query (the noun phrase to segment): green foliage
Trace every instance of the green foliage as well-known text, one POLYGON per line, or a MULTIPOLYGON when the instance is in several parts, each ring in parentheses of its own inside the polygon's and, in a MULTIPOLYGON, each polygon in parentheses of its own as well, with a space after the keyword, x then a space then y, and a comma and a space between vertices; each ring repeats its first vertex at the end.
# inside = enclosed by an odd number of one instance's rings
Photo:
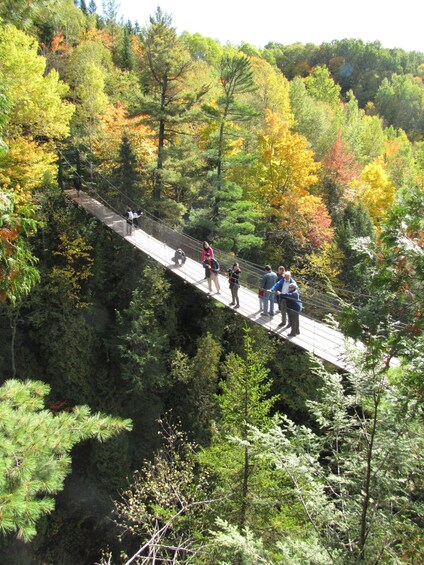
POLYGON ((219 235, 215 240, 217 247, 225 251, 232 252, 237 255, 249 256, 263 245, 263 238, 256 235, 258 223, 260 219, 260 212, 253 202, 248 200, 243 199, 243 193, 241 187, 231 182, 224 182, 222 188, 215 191, 214 198, 217 202, 218 216, 218 225, 216 228, 219 235))
POLYGON ((422 190, 415 188, 399 193, 397 202, 383 225, 379 241, 373 242, 368 238, 359 238, 351 244, 357 256, 357 270, 366 286, 366 293, 359 304, 352 304, 347 308, 343 323, 346 331, 365 342, 377 335, 387 335, 394 320, 398 325, 398 334, 394 334, 392 342, 393 350, 392 354, 396 356, 396 348, 402 335, 418 335, 422 330, 422 288, 424 277, 422 242, 424 199, 422 190))
MULTIPOLYGON (((422 445, 422 435, 417 432, 421 424, 419 420, 418 401, 411 396, 405 396, 388 370, 385 360, 390 342, 376 338, 367 352, 356 352, 354 371, 343 378, 319 369, 317 373, 323 382, 320 400, 308 403, 318 427, 318 433, 284 419, 270 432, 255 432, 254 437, 259 443, 256 447, 271 464, 287 473, 292 482, 294 491, 327 554, 329 562, 336 563, 370 562, 379 559, 402 559, 404 552, 412 550, 415 558, 420 559, 418 523, 422 518, 422 507, 411 502, 420 486, 418 478, 423 469, 419 456, 422 445)), ((416 370, 415 363, 405 360, 395 372, 405 376, 416 370)), ((299 536, 304 543, 318 543, 314 535, 310 541, 304 533, 299 536)))
POLYGON ((423 83, 411 76, 393 74, 390 79, 385 78, 382 82, 375 97, 375 104, 377 109, 389 124, 402 129, 413 139, 421 140, 424 135, 424 88, 423 83))
POLYGON ((171 376, 177 381, 184 384, 184 389, 179 392, 179 406, 173 409, 178 414, 197 442, 205 446, 209 441, 211 432, 210 427, 211 421, 217 413, 217 404, 216 395, 218 383, 219 367, 222 349, 219 343, 211 334, 207 334, 198 340, 196 352, 192 358, 180 351, 175 351, 172 356, 171 367, 171 376))
POLYGON ((318 66, 313 71, 310 76, 305 79, 304 81, 307 87, 307 91, 309 95, 316 99, 327 103, 332 107, 336 107, 340 100, 340 93, 341 89, 339 85, 337 85, 331 77, 327 68, 318 66))
POLYGON ((208 87, 204 85, 194 92, 188 88, 188 77, 193 64, 189 53, 171 25, 173 19, 158 7, 154 15, 150 19, 150 25, 142 31, 142 61, 144 66, 142 78, 145 96, 140 107, 140 112, 147 115, 147 120, 157 130, 157 163, 154 178, 154 200, 161 200, 164 181, 163 172, 166 162, 165 147, 175 136, 175 129, 188 122, 192 116, 191 111, 207 91, 208 87))
POLYGON ((162 445, 151 462, 146 462, 142 469, 135 474, 129 488, 123 492, 120 499, 115 504, 115 521, 125 534, 124 538, 135 539, 138 547, 143 547, 137 554, 145 554, 177 563, 187 555, 196 555, 201 547, 201 536, 208 504, 206 496, 207 478, 202 472, 199 476, 196 470, 195 447, 177 427, 166 420, 160 421, 162 445))
POLYGON ((211 531, 212 537, 212 546, 210 558, 214 561, 207 561, 222 565, 230 565, 236 563, 239 565, 245 565, 270 564, 268 552, 264 549, 262 541, 256 538, 249 528, 245 528, 242 532, 239 532, 236 526, 230 524, 224 520, 217 519, 216 526, 220 529, 211 531))
POLYGON ((128 381, 132 389, 138 392, 145 390, 152 391, 158 391, 169 386, 166 369, 169 351, 169 340, 172 333, 171 321, 169 317, 168 303, 170 288, 162 273, 149 267, 145 267, 143 280, 138 288, 134 290, 129 306, 122 314, 117 313, 120 329, 120 336, 123 378, 128 381))
POLYGON ((314 150, 318 159, 321 159, 325 157, 336 140, 339 126, 339 122, 338 115, 334 106, 328 103, 317 95, 313 97, 301 79, 297 78, 290 83, 290 101, 296 122, 294 130, 306 137, 314 150))
POLYGON ((0 504, 1 508, 0 529, 3 534, 14 532, 26 542, 36 534, 36 524, 40 517, 52 511, 54 507, 54 495, 63 488, 64 481, 71 468, 70 452, 73 446, 83 440, 91 438, 103 441, 122 431, 131 429, 130 420, 120 420, 99 414, 91 415, 88 406, 75 407, 72 411, 55 414, 44 409, 44 400, 49 391, 49 386, 37 381, 27 382, 9 380, 0 389, 0 415, 2 442, 0 453, 1 465, 0 488, 0 504))
POLYGON ((277 398, 268 396, 271 386, 268 375, 269 371, 264 366, 264 351, 255 351, 253 339, 247 327, 244 331, 244 357, 231 353, 227 356, 223 369, 225 379, 220 384, 222 393, 216 398, 220 409, 220 418, 216 423, 210 446, 201 452, 200 461, 211 473, 215 483, 214 494, 216 498, 224 498, 219 507, 219 515, 236 524, 242 529, 246 527, 260 527, 276 518, 275 513, 269 508, 277 485, 260 463, 256 457, 252 456, 250 448, 246 443, 249 427, 253 425, 265 431, 271 424, 270 411, 277 398))
POLYGON ((250 59, 243 54, 238 53, 224 52, 219 65, 219 71, 220 93, 215 103, 203 107, 210 121, 216 128, 215 136, 211 136, 210 144, 215 157, 210 160, 215 164, 218 188, 221 186, 224 176, 224 163, 231 148, 233 139, 242 133, 233 126, 250 120, 257 113, 250 104, 244 104, 240 96, 253 92, 257 88, 253 80, 254 75, 250 59))

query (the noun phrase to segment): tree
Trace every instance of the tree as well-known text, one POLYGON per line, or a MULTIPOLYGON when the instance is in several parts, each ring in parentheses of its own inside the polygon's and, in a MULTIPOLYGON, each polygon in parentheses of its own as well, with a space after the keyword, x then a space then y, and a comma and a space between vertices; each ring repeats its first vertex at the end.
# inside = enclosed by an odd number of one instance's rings
POLYGON ((296 78, 290 82, 290 101, 295 120, 294 131, 306 138, 314 152, 317 160, 321 160, 325 158, 330 148, 336 140, 338 130, 340 126, 340 113, 341 109, 339 105, 332 105, 326 101, 311 95, 308 91, 304 82, 300 78, 296 78))
POLYGON ((39 273, 35 266, 37 261, 30 248, 26 239, 35 233, 40 224, 36 217, 36 210, 30 202, 23 198, 18 201, 17 197, 10 193, 0 192, 0 302, 8 299, 13 303, 27 294, 40 279, 39 273))
POLYGON ((259 156, 256 174, 258 185, 255 189, 259 194, 259 198, 265 206, 280 206, 290 193, 290 201, 308 193, 308 189, 318 181, 316 174, 320 165, 314 161, 313 153, 308 147, 307 141, 303 136, 291 132, 286 122, 282 120, 279 116, 268 110, 266 114, 266 129, 259 137, 259 156))
POLYGON ((337 138, 323 162, 323 194, 325 202, 333 220, 337 225, 340 223, 343 212, 348 202, 352 200, 353 196, 353 189, 349 186, 353 179, 359 178, 360 168, 352 154, 347 152, 341 137, 341 131, 340 130, 337 138))
MULTIPOLYGON (((419 525, 423 517, 422 508, 413 501, 420 488, 422 434, 417 433, 420 426, 418 400, 406 391, 401 381, 417 371, 417 360, 405 359, 397 369, 391 370, 387 362, 387 353, 390 357, 390 341, 375 335, 370 341, 366 351, 357 352, 354 358, 353 370, 342 378, 320 368, 317 372, 322 383, 320 400, 307 403, 318 428, 317 432, 284 419, 269 432, 253 432, 257 451, 274 467, 283 471, 290 477, 295 492, 313 529, 281 541, 280 545, 284 558, 293 563, 303 563, 312 548, 325 555, 324 563, 362 563, 411 560, 420 560, 423 556, 419 538, 419 525)), ((416 344, 420 352, 424 344, 421 338, 416 344)))
POLYGON ((179 391, 178 397, 186 400, 179 401, 178 406, 174 408, 186 428, 191 430, 191 434, 199 444, 205 445, 209 442, 211 433, 211 421, 217 413, 216 393, 218 384, 220 361, 222 353, 222 347, 209 332, 197 340, 196 354, 191 358, 179 350, 173 352, 171 364, 171 375, 177 383, 181 383, 185 389, 181 390, 174 385, 174 389, 179 391))
POLYGON ((379 226, 381 222, 385 217, 390 207, 394 202, 395 198, 395 192, 394 187, 387 173, 382 159, 377 159, 364 167, 359 180, 352 183, 352 186, 355 187, 358 195, 363 201, 368 211, 376 226, 379 226))
POLYGON ((207 522, 206 511, 210 503, 207 499, 207 476, 196 469, 196 445, 191 443, 183 432, 166 418, 159 421, 162 444, 151 462, 146 462, 142 469, 135 474, 130 487, 123 492, 120 499, 115 502, 115 520, 119 527, 140 549, 130 558, 129 563, 141 555, 142 563, 147 563, 154 559, 175 563, 193 562, 204 549, 203 539, 207 522))
POLYGON ((71 53, 68 71, 69 81, 73 90, 73 96, 76 103, 76 110, 73 122, 76 134, 91 146, 97 135, 102 116, 107 110, 109 98, 106 92, 106 77, 112 67, 112 60, 110 52, 102 43, 98 37, 93 37, 81 42, 71 53))
POLYGON ((352 91, 347 92, 347 103, 343 106, 342 123, 342 140, 345 144, 348 152, 352 152, 358 162, 367 163, 373 159, 382 155, 384 151, 385 141, 385 137, 381 118, 378 116, 366 116, 364 111, 358 107, 358 103, 352 91))
POLYGON ((131 429, 131 422, 99 414, 91 415, 88 406, 78 406, 69 411, 60 412, 56 414, 44 409, 44 400, 49 392, 49 387, 42 382, 9 380, 0 387, 0 420, 1 434, 3 439, 0 451, 2 470, 0 478, 0 505, 2 509, 0 520, 0 529, 4 535, 15 531, 25 542, 30 540, 36 535, 36 524, 40 517, 52 511, 54 507, 53 495, 62 490, 65 478, 72 468, 70 454, 72 447, 83 440, 94 438, 104 441, 122 431, 131 429))
POLYGON ((150 26, 142 30, 142 60, 145 70, 142 79, 146 93, 146 97, 140 109, 143 114, 148 114, 148 121, 155 126, 157 133, 157 159, 154 183, 154 197, 156 201, 161 199, 163 188, 163 171, 165 163, 165 146, 167 141, 173 138, 176 133, 176 127, 189 119, 189 111, 207 91, 205 87, 196 92, 189 91, 186 84, 186 79, 192 65, 189 53, 177 36, 175 28, 171 27, 172 18, 158 7, 154 15, 150 17, 150 26))
POLYGON ((169 304, 169 286, 162 274, 154 269, 146 267, 144 271, 144 279, 140 287, 134 290, 131 302, 128 307, 122 314, 118 314, 120 329, 120 346, 122 361, 123 378, 131 384, 131 388, 138 393, 142 391, 155 394, 170 385, 167 376, 166 366, 169 353, 169 340, 173 330, 171 322, 169 304), (166 318, 167 323, 163 324, 166 318))
POLYGON ((213 126, 217 128, 216 139, 212 144, 213 157, 210 157, 216 171, 217 185, 220 189, 223 181, 225 159, 232 144, 230 140, 233 136, 240 137, 241 132, 235 132, 236 128, 229 125, 233 122, 235 124, 249 121, 255 114, 254 109, 249 105, 244 104, 239 100, 240 96, 252 92, 256 89, 253 78, 253 71, 250 59, 243 54, 224 53, 219 64, 219 80, 222 94, 217 99, 215 104, 203 106, 213 126))
POLYGON ((225 251, 231 252, 237 255, 241 253, 244 257, 254 255, 263 244, 263 238, 257 235, 258 222, 260 221, 261 217, 260 211, 254 202, 244 199, 242 189, 234 183, 226 181, 222 183, 221 189, 216 190, 214 194, 214 198, 217 202, 217 215, 214 220, 217 224, 217 236, 215 239, 216 246, 225 251))
POLYGON ((332 107, 336 107, 340 101, 340 93, 341 89, 339 85, 335 83, 333 79, 331 78, 329 70, 324 66, 317 66, 312 72, 304 81, 306 85, 308 94, 317 100, 328 103, 332 107))
POLYGON ((396 128, 401 128, 413 139, 420 140, 424 134, 424 87, 422 83, 412 76, 399 75, 393 74, 390 80, 385 78, 381 83, 375 98, 375 104, 378 111, 385 119, 388 123, 396 128))
POLYGON ((139 202, 140 198, 140 186, 139 188, 140 178, 137 168, 137 160, 130 141, 128 135, 124 132, 119 152, 118 162, 118 166, 115 172, 115 176, 125 195, 127 202, 139 202))
POLYGON ((219 513, 221 517, 228 519, 242 530, 246 526, 255 525, 262 528, 265 522, 272 521, 273 512, 268 508, 265 516, 263 512, 264 498, 272 497, 272 490, 257 458, 252 456, 250 448, 246 442, 250 426, 255 426, 265 431, 271 423, 270 411, 277 398, 269 396, 271 385, 264 363, 264 354, 254 350, 254 341, 248 329, 244 329, 244 357, 231 353, 227 356, 224 367, 225 380, 220 383, 222 393, 217 399, 221 415, 216 424, 210 447, 203 450, 200 456, 200 462, 207 467, 215 478, 215 498, 226 497, 221 503, 219 513))
POLYGON ((0 82, 5 85, 7 96, 14 101, 9 113, 7 128, 4 132, 9 138, 24 135, 30 138, 40 137, 45 141, 61 139, 69 134, 69 123, 75 107, 63 100, 69 89, 67 85, 60 80, 57 72, 53 70, 45 74, 46 60, 37 53, 38 46, 31 37, 11 26, 0 25, 0 82))

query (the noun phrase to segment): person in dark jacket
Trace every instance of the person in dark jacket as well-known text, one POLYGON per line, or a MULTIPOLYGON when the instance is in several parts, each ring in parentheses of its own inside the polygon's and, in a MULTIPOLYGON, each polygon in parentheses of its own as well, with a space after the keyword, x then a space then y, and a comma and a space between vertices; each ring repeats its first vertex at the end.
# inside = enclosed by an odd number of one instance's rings
POLYGON ((241 271, 238 263, 234 263, 232 267, 228 272, 229 276, 229 287, 231 291, 232 299, 231 306, 235 306, 235 309, 239 308, 240 305, 239 302, 238 292, 240 284, 239 281, 241 271))
POLYGON ((207 253, 203 266, 205 269, 207 276, 208 285, 209 293, 211 293, 212 289, 212 280, 214 283, 218 294, 220 294, 219 269, 219 263, 207 253))
POLYGON ((177 267, 184 264, 186 260, 186 255, 184 251, 180 248, 176 249, 174 256, 172 259, 177 267))
POLYGON ((300 331, 299 326, 299 316, 302 309, 302 304, 297 287, 296 283, 290 283, 288 291, 286 294, 281 294, 282 298, 286 300, 287 313, 291 327, 291 331, 288 335, 293 337, 299 335, 300 331))

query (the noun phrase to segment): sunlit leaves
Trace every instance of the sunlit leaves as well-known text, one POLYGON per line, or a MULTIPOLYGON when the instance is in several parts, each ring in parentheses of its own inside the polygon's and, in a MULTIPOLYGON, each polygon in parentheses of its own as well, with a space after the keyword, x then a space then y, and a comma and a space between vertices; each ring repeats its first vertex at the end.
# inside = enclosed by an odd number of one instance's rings
POLYGON ((4 192, 0 192, 0 302, 8 299, 12 302, 29 293, 30 289, 39 281, 39 274, 35 266, 37 259, 32 255, 25 238, 34 233, 39 224, 34 218, 36 209, 27 201, 24 194, 19 196, 4 192))
POLYGON ((263 203, 269 205, 277 206, 282 204, 284 198, 289 196, 291 200, 300 196, 307 194, 309 188, 317 182, 317 172, 320 165, 314 161, 313 153, 308 147, 307 141, 303 136, 291 132, 287 124, 277 115, 267 110, 266 115, 266 128, 263 134, 259 136, 259 146, 260 154, 257 171, 258 179, 258 193, 263 203))
POLYGON ((9 136, 21 134, 51 138, 59 138, 65 136, 69 133, 69 121, 73 111, 73 106, 63 102, 62 99, 68 91, 68 87, 60 81, 57 72, 53 70, 45 75, 46 62, 44 58, 38 55, 36 42, 30 37, 12 26, 0 26, 0 78, 3 78, 9 97, 14 102, 10 112, 7 132, 9 136))
POLYGON ((366 206, 373 221, 378 225, 385 217, 389 208, 394 202, 394 187, 385 169, 384 163, 381 159, 377 159, 365 166, 360 176, 360 180, 352 184, 356 186, 358 194, 362 199, 366 206))

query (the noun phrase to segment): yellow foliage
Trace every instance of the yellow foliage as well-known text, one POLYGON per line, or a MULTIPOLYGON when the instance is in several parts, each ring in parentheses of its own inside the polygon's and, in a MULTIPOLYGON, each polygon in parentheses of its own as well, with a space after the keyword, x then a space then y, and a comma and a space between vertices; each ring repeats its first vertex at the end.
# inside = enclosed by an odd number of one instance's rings
POLYGON ((364 167, 360 177, 359 181, 353 181, 352 186, 356 188, 357 195, 361 198, 368 210, 370 215, 377 227, 386 216, 386 214, 395 199, 395 188, 391 181, 381 156, 364 167))
POLYGON ((0 156, 0 186, 7 189, 17 192, 21 189, 32 191, 44 181, 48 179, 54 179, 57 173, 56 160, 56 154, 46 151, 46 147, 40 147, 35 141, 21 137, 10 141, 9 146, 9 151, 0 156))
MULTIPOLYGON (((79 236, 71 241, 65 233, 59 236, 60 241, 58 250, 54 251, 53 255, 64 258, 64 266, 55 265, 52 270, 51 277, 53 284, 55 280, 65 279, 68 284, 68 298, 76 303, 76 307, 85 307, 89 305, 81 301, 81 284, 93 276, 92 268, 94 261, 91 255, 93 247, 87 243, 84 238, 79 236)), ((58 285, 57 289, 62 288, 58 285)))
POLYGON ((344 255, 335 242, 325 242, 319 250, 315 250, 304 257, 304 265, 297 269, 300 276, 314 280, 318 279, 323 281, 328 280, 335 285, 339 284, 338 277, 342 269, 342 264, 344 255))
POLYGON ((98 157, 101 164, 98 169, 104 172, 110 172, 113 163, 116 162, 122 141, 123 132, 125 132, 129 139, 133 150, 141 167, 155 159, 156 153, 156 141, 153 131, 143 123, 141 117, 133 118, 129 118, 126 106, 118 103, 114 105, 110 104, 105 114, 101 116, 99 127, 99 135, 93 143, 92 148, 94 154, 98 157))
POLYGON ((289 94, 290 88, 289 82, 283 74, 272 66, 265 60, 255 57, 250 58, 254 75, 254 80, 257 90, 249 96, 259 99, 263 108, 268 109, 277 114, 290 126, 294 124, 294 117, 291 110, 289 94))
POLYGON ((286 198, 290 191, 290 198, 294 197, 294 193, 299 197, 307 194, 310 187, 317 183, 318 179, 317 173, 321 165, 314 161, 313 152, 309 149, 307 139, 300 134, 291 132, 287 124, 279 115, 267 110, 266 115, 266 126, 264 134, 260 135, 259 142, 260 156, 256 172, 257 182, 256 192, 266 205, 278 205, 282 198, 286 198))
POLYGON ((22 134, 47 138, 59 138, 66 137, 69 133, 69 123, 75 108, 61 99, 68 93, 68 86, 60 80, 57 72, 53 70, 45 74, 46 60, 37 53, 38 46, 34 39, 9 24, 9 26, 0 26, 0 80, 5 84, 8 97, 13 101, 13 106, 10 112, 6 132, 6 137, 16 136, 22 134))

